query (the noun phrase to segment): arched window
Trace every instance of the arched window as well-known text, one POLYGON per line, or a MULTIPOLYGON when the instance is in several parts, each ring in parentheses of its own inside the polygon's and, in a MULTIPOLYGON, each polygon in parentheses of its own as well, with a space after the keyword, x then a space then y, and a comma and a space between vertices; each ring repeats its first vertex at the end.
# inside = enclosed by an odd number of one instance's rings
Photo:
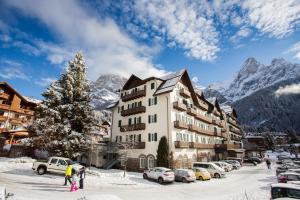
POLYGON ((151 156, 148 156, 148 166, 149 170, 150 168, 154 168, 155 166, 155 159, 153 155, 149 155, 151 156))
POLYGON ((146 168, 146 156, 142 155, 139 157, 139 160, 140 168, 142 168, 142 169, 146 168))

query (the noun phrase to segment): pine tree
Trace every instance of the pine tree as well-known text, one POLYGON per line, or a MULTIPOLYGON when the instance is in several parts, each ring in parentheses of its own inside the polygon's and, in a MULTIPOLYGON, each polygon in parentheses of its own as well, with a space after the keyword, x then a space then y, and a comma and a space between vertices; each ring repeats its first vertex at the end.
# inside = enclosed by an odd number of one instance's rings
POLYGON ((157 154, 157 166, 160 167, 167 167, 168 169, 169 165, 169 152, 168 148, 167 139, 164 135, 163 137, 161 137, 158 147, 157 154))
POLYGON ((90 93, 89 84, 86 77, 86 68, 82 54, 77 53, 74 59, 70 61, 65 73, 60 76, 59 80, 53 82, 43 94, 44 98, 43 102, 37 107, 35 114, 36 121, 29 128, 32 145, 40 149, 47 150, 50 155, 63 156, 71 158, 75 158, 86 150, 88 144, 87 137, 92 129, 94 122, 92 115, 92 109, 90 105, 90 93))

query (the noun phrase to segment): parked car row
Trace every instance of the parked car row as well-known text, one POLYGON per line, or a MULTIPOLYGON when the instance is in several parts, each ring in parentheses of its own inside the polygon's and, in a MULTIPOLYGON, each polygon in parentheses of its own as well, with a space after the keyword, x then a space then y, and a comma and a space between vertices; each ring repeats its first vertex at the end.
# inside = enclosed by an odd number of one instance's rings
POLYGON ((222 178, 226 177, 226 173, 234 169, 239 169, 241 166, 238 161, 230 160, 223 160, 225 161, 211 162, 194 162, 191 169, 177 169, 173 171, 170 169, 162 167, 157 167, 150 169, 144 171, 143 176, 144 179, 152 180, 156 181, 161 184, 176 181, 187 183, 196 181, 197 180, 206 181, 204 180, 209 180, 212 178, 222 178))

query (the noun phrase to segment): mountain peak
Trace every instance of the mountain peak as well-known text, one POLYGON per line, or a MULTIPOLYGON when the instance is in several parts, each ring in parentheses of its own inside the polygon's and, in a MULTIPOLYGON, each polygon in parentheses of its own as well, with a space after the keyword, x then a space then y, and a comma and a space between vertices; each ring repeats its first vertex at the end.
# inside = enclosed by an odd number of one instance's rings
POLYGON ((245 61, 243 66, 240 72, 241 73, 245 73, 249 74, 254 73, 256 72, 261 64, 254 58, 252 57, 249 58, 245 60, 247 61, 245 61))
POLYGON ((287 63, 287 61, 283 58, 274 58, 273 60, 272 58, 271 65, 278 65, 278 64, 282 65, 287 63))

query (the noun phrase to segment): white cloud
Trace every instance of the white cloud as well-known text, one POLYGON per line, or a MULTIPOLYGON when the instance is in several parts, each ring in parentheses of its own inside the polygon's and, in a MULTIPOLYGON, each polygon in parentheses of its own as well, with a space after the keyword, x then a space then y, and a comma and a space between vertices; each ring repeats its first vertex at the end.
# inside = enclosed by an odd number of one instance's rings
POLYGON ((293 94, 300 94, 300 83, 296 84, 293 84, 282 87, 280 87, 276 90, 275 95, 276 93, 276 96, 286 95, 293 94))
POLYGON ((241 27, 238 32, 234 35, 230 37, 230 41, 234 43, 238 43, 241 39, 246 38, 250 36, 252 32, 250 28, 246 27, 241 27))
POLYGON ((35 83, 36 84, 43 87, 49 86, 48 85, 58 79, 50 77, 43 77, 39 80, 36 80, 35 83))
POLYGON ((296 27, 300 25, 300 5, 299 0, 265 0, 261 1, 257 0, 247 0, 243 3, 242 7, 248 11, 247 14, 251 25, 256 27, 263 33, 265 33, 275 37, 280 38, 290 33, 294 32, 296 27))
POLYGON ((200 7, 197 4, 182 0, 178 1, 165 0, 163 1, 152 1, 140 0, 142 1, 137 1, 133 8, 136 14, 136 18, 140 21, 143 26, 151 28, 153 31, 165 36, 174 47, 174 42, 182 47, 187 55, 193 58, 209 61, 213 60, 217 57, 217 53, 220 49, 218 45, 219 38, 213 20, 207 17, 205 12, 199 12, 200 7))
POLYGON ((293 46, 289 48, 289 50, 284 53, 293 53, 294 54, 294 58, 297 59, 299 59, 300 61, 300 42, 298 42, 293 45, 293 46))
POLYGON ((199 80, 198 77, 194 76, 191 80, 193 81, 191 82, 198 83, 199 80))
POLYGON ((1 78, 10 80, 11 79, 16 79, 29 80, 30 78, 23 70, 23 66, 21 63, 11 60, 4 59, 0 61, 0 76, 1 78))
POLYGON ((22 10, 24 14, 38 19, 46 25, 60 40, 62 44, 56 45, 57 49, 49 43, 46 45, 37 43, 41 51, 48 51, 48 59, 53 63, 61 63, 70 52, 81 50, 84 54, 89 68, 87 73, 91 79, 96 79, 100 74, 107 73, 116 73, 125 76, 129 76, 131 72, 143 77, 153 75, 163 75, 165 72, 156 68, 152 63, 152 56, 157 53, 157 49, 139 44, 121 31, 114 21, 108 18, 100 19, 93 15, 77 1, 66 0, 62 1, 57 0, 49 1, 42 1, 26 0, 22 1, 12 0, 5 3, 11 6, 22 10))

